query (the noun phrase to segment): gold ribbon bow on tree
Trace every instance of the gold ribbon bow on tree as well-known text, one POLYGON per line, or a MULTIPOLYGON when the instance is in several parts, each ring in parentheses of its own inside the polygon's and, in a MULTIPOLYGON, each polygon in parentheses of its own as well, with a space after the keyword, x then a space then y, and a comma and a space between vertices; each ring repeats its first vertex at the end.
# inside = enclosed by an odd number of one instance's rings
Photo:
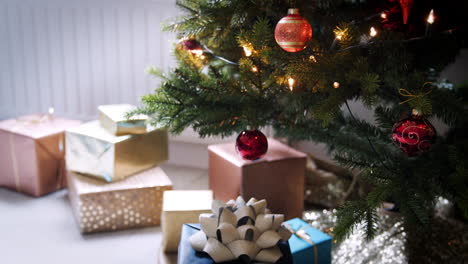
POLYGON ((421 92, 416 94, 413 94, 409 91, 403 88, 399 89, 399 94, 405 97, 408 97, 408 99, 404 101, 399 103, 399 104, 403 104, 413 100, 417 98, 425 96, 431 93, 432 91, 430 87, 430 85, 433 83, 429 82, 425 82, 422 86, 421 88, 421 92))
POLYGON ((318 249, 316 243, 315 243, 312 241, 310 236, 305 230, 312 227, 313 226, 308 225, 301 228, 296 231, 287 223, 283 223, 282 226, 294 235, 295 235, 304 241, 308 243, 313 246, 314 252, 314 263, 317 264, 318 264, 318 249))

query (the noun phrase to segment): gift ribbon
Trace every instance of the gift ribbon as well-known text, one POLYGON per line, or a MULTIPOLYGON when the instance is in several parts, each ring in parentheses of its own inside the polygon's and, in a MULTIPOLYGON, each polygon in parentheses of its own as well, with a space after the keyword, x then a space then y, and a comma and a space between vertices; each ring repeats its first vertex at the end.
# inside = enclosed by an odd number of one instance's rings
POLYGON ((318 249, 316 243, 314 243, 311 239, 310 235, 305 232, 305 230, 312 227, 313 226, 308 225, 301 228, 296 231, 287 223, 283 223, 282 226, 285 228, 294 235, 295 235, 306 242, 312 245, 314 249, 314 263, 317 264, 318 264, 318 249))
MULTIPOLYGON (((433 91, 428 88, 430 90, 424 91, 426 92, 422 91, 417 94, 413 94, 407 90, 405 89, 399 89, 399 94, 405 97, 409 97, 408 99, 404 101, 399 103, 399 104, 403 104, 413 100, 417 98, 422 97, 431 93, 433 91)), ((422 90, 426 87, 426 86, 431 84, 431 82, 428 82, 424 83, 421 89, 422 90)))
POLYGON ((16 191, 20 192, 20 178, 19 176, 15 150, 14 137, 14 136, 11 132, 9 136, 10 149, 10 153, 12 158, 13 170, 14 177, 15 183, 16 191))

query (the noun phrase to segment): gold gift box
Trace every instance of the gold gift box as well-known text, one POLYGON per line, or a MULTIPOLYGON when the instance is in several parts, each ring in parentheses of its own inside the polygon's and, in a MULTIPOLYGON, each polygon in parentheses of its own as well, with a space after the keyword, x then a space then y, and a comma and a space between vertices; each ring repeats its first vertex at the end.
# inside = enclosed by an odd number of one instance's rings
POLYGON ((127 119, 125 115, 129 112, 136 109, 136 107, 132 105, 126 104, 118 104, 114 105, 102 105, 98 107, 99 113, 99 120, 101 125, 108 131, 112 134, 118 136, 132 134, 143 134, 147 132, 147 128, 146 124, 147 116, 145 115, 140 115, 134 116, 130 119, 127 119))
POLYGON ((160 167, 155 167, 118 182, 107 183, 76 173, 68 171, 67 174, 70 201, 82 233, 110 231, 150 226, 155 226, 160 224, 163 192, 172 189, 172 183, 160 167))
POLYGON ((145 134, 139 135, 116 136, 111 134, 101 127, 98 121, 92 121, 66 131, 66 165, 68 170, 90 175, 106 180, 108 182, 124 179, 126 177, 157 165, 168 159, 168 137, 166 129, 154 129, 145 134))
POLYGON ((209 190, 189 191, 182 190, 180 191, 168 191, 164 192, 163 204, 162 221, 161 225, 163 234, 162 243, 162 250, 165 252, 177 252, 181 233, 182 225, 186 223, 195 223, 199 222, 199 215, 203 213, 211 213, 211 207, 213 196, 213 192, 209 190))

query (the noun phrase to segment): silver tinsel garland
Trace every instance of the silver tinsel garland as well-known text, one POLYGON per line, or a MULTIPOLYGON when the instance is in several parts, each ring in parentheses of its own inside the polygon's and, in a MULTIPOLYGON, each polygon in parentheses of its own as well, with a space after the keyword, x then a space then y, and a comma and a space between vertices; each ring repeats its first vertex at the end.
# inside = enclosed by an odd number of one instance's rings
MULTIPOLYGON (((332 263, 342 264, 349 263, 358 264, 371 263, 375 264, 386 263, 404 264, 408 262, 407 252, 405 248, 407 240, 407 234, 404 229, 402 220, 399 214, 381 210, 379 213, 379 222, 380 232, 370 241, 366 241, 364 228, 356 228, 354 232, 346 239, 339 243, 334 243, 332 251, 332 263)), ((440 198, 436 207, 436 215, 434 223, 432 227, 431 241, 421 241, 426 244, 424 251, 430 251, 427 257, 427 263, 439 263, 440 260, 446 263, 468 263, 468 226, 465 224, 447 217, 450 213, 451 209, 451 205, 446 199, 440 198)), ((324 232, 331 234, 336 223, 335 210, 313 210, 305 212, 303 218, 307 221, 314 227, 324 232)))

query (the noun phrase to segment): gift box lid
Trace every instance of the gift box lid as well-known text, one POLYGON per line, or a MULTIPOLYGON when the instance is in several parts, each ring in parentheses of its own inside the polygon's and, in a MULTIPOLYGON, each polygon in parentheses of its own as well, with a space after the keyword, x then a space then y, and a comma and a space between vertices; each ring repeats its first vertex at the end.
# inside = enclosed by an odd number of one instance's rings
POLYGON ((163 211, 193 211, 210 210, 212 202, 213 196, 213 192, 210 190, 177 190, 173 191, 165 191, 163 195, 163 211))
MULTIPOLYGON (((73 127, 66 130, 67 133, 70 133, 82 135, 94 138, 114 144, 124 141, 134 136, 140 136, 138 135, 126 135, 118 136, 114 135, 101 126, 99 120, 95 120, 82 124, 83 125, 73 127)), ((158 128, 152 127, 148 127, 148 132, 146 133, 150 133, 158 128)))
POLYGON ((155 167, 141 172, 119 181, 108 183, 102 181, 94 178, 76 173, 70 172, 66 173, 73 173, 74 185, 78 194, 84 194, 115 191, 144 188, 148 188, 160 186, 172 186, 172 183, 161 168, 155 167))
MULTIPOLYGON (((317 245, 321 245, 319 244, 326 242, 331 242, 332 238, 328 235, 311 226, 306 222, 299 218, 295 218, 285 222, 294 230, 296 231, 303 228, 305 232, 310 236, 310 240, 317 245)), ((291 244, 291 249, 293 254, 296 252, 304 250, 310 248, 312 245, 304 240, 293 234, 289 240, 290 246, 291 244)))
POLYGON ((2 130, 17 134, 36 139, 59 133, 60 133, 71 127, 75 127, 81 124, 81 121, 77 120, 68 119, 55 117, 49 117, 49 115, 44 115, 36 114, 32 115, 22 116, 15 119, 11 119, 0 121, 0 130, 2 130))
POLYGON ((242 159, 235 149, 235 143, 230 143, 211 145, 208 148, 208 150, 217 154, 239 167, 254 164, 265 162, 272 162, 281 160, 301 158, 305 158, 308 156, 304 153, 294 149, 272 138, 268 138, 268 150, 264 157, 260 160, 256 161, 250 161, 242 159))
POLYGON ((113 105, 104 105, 98 106, 98 111, 99 111, 107 116, 112 120, 115 122, 130 121, 142 120, 146 120, 148 116, 142 114, 133 116, 128 120, 126 117, 126 113, 137 109, 137 107, 133 105, 127 104, 115 104, 113 105))
POLYGON ((79 126, 71 128, 66 130, 67 133, 72 133, 86 136, 94 138, 114 144, 120 142, 124 141, 130 138, 131 136, 132 135, 116 136, 114 135, 109 132, 104 128, 101 126, 98 120, 94 120, 83 124, 79 126))

